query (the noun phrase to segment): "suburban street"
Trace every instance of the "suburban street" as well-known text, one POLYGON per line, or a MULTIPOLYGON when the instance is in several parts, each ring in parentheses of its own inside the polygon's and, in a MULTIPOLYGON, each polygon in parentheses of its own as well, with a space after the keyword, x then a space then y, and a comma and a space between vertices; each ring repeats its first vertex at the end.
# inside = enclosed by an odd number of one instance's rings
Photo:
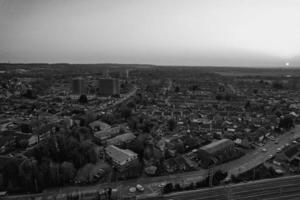
MULTIPOLYGON (((59 194, 57 193, 64 194, 72 193, 75 191, 88 192, 105 188, 110 187, 118 189, 118 194, 123 196, 150 195, 155 195, 160 193, 161 189, 159 186, 162 183, 170 182, 177 183, 187 183, 199 181, 204 179, 208 175, 208 170, 204 169, 203 170, 167 175, 169 176, 151 177, 142 177, 142 178, 123 181, 120 181, 116 183, 111 183, 99 184, 91 186, 77 186, 60 188, 45 190, 41 196, 53 196, 59 194), (130 193, 129 190, 130 187, 136 186, 136 184, 140 184, 144 186, 145 190, 142 194, 141 192, 130 193)), ((289 143, 296 138, 300 137, 300 127, 298 124, 294 129, 278 137, 278 145, 273 141, 269 140, 262 148, 266 148, 267 152, 262 152, 260 147, 255 150, 236 160, 216 166, 214 170, 223 170, 235 175, 242 173, 264 162, 269 159, 271 154, 275 156, 278 147, 280 147, 287 143, 289 143), (294 131, 294 134, 290 133, 294 131)))
POLYGON ((270 159, 270 155, 274 156, 277 152, 277 148, 279 148, 283 147, 287 143, 291 144, 292 141, 300 137, 300 126, 296 124, 296 127, 290 131, 286 133, 279 136, 278 135, 277 141, 278 139, 278 144, 275 144, 275 142, 270 140, 262 147, 257 147, 255 150, 247 154, 239 159, 217 166, 216 169, 220 169, 226 171, 227 171, 231 174, 238 175, 236 174, 242 173, 270 159), (266 152, 264 152, 260 149, 266 148, 266 152), (291 133, 294 132, 293 134, 291 133))
POLYGON ((107 103, 101 104, 103 105, 98 106, 96 110, 99 111, 103 111, 114 107, 122 103, 131 97, 135 95, 138 89, 137 85, 133 85, 133 87, 129 93, 128 91, 128 93, 121 96, 120 98, 110 105, 107 103))

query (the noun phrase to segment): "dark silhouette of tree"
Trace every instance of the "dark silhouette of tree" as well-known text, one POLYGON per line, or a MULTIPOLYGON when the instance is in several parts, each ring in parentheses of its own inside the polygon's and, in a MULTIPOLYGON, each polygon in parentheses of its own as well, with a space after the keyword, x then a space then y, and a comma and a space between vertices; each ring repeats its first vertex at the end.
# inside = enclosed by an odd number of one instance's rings
POLYGON ((224 98, 226 101, 230 101, 232 97, 231 96, 230 94, 226 94, 224 97, 224 98))
POLYGON ((63 162, 60 166, 60 176, 62 180, 62 183, 66 183, 73 179, 75 175, 76 171, 74 165, 70 162, 63 162))
POLYGON ((35 92, 34 94, 33 90, 29 89, 27 89, 25 93, 24 92, 23 97, 30 99, 35 99, 36 97, 35 92))
POLYGON ((168 119, 168 127, 170 131, 173 131, 175 129, 176 125, 176 121, 174 119, 170 119, 169 121, 168 119))
POLYGON ((293 127, 294 127, 294 122, 292 117, 288 115, 284 116, 284 117, 280 119, 279 126, 280 128, 289 129, 293 127))
POLYGON ((79 100, 78 100, 80 104, 84 104, 88 103, 88 100, 86 95, 80 95, 79 100))
POLYGON ((222 95, 218 94, 216 96, 216 100, 222 100, 222 95))
POLYGON ((127 119, 131 116, 132 112, 130 108, 126 107, 125 108, 121 108, 120 113, 121 113, 121 117, 125 118, 126 119, 127 119))
POLYGON ((173 185, 172 183, 168 183, 164 186, 163 191, 163 193, 167 194, 168 193, 172 192, 174 190, 173 185))

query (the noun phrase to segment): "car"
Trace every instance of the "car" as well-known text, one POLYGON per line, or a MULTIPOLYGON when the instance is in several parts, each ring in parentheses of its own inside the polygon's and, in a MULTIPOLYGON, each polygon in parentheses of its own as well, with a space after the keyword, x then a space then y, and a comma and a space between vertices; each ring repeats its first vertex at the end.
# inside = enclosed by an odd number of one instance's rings
POLYGON ((278 144, 280 142, 277 140, 276 139, 275 144, 278 144))
POLYGON ((288 143, 286 143, 285 146, 287 147, 291 144, 288 143))
POLYGON ((281 163, 277 161, 273 160, 273 164, 278 165, 276 166, 281 166, 281 163))
POLYGON ((134 187, 130 187, 129 190, 129 192, 133 193, 136 192, 136 188, 134 187))
POLYGON ((294 144, 296 144, 299 143, 295 140, 291 142, 294 144))
POLYGON ((99 174, 95 174, 93 177, 96 179, 99 179, 100 178, 99 174))
POLYGON ((165 186, 166 184, 167 183, 163 182, 158 185, 160 188, 161 188, 165 186))
POLYGON ((224 180, 225 183, 227 183, 231 181, 231 177, 229 176, 227 176, 224 180))
POLYGON ((270 153, 269 158, 272 158, 274 156, 271 154, 270 153))
POLYGON ((266 148, 261 149, 262 152, 266 152, 267 151, 266 148))
POLYGON ((136 188, 137 190, 142 192, 143 190, 144 192, 144 187, 142 185, 138 184, 137 183, 136 188))
POLYGON ((281 148, 277 148, 277 152, 280 152, 282 149, 281 148))

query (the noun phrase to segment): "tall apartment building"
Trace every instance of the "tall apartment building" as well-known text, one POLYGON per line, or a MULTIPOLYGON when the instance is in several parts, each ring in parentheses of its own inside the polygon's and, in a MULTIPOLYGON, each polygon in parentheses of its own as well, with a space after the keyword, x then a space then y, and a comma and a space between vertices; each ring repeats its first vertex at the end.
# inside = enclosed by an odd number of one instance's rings
POLYGON ((118 79, 108 78, 98 79, 98 85, 97 92, 99 96, 106 96, 119 95, 120 93, 120 83, 118 79))
POLYGON ((72 79, 72 94, 80 95, 85 94, 87 94, 87 84, 85 79, 81 77, 76 78, 72 79))

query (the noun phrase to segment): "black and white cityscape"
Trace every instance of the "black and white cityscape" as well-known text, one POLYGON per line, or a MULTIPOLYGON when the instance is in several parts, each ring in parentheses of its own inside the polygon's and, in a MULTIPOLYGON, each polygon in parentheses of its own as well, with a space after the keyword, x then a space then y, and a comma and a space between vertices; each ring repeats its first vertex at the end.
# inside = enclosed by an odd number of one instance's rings
POLYGON ((227 0, 221 1, 209 0, 150 0, 85 0, 54 1, 38 0, 0 0, 0 199, 7 200, 229 200, 300 200, 300 28, 299 16, 300 2, 293 0, 227 0))

